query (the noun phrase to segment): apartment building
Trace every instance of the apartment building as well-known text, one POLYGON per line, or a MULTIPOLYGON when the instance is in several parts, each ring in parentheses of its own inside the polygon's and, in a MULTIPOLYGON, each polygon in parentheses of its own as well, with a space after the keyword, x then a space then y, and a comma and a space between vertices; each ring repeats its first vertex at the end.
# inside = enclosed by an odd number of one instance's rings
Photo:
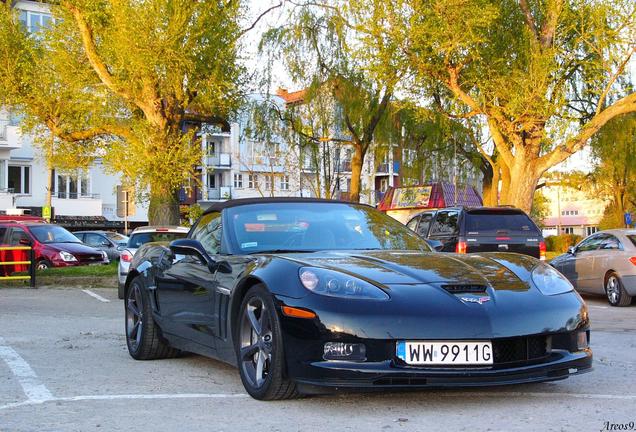
POLYGON ((556 181, 548 181, 547 185, 541 188, 541 193, 549 200, 548 204, 549 212, 543 222, 544 226, 543 231, 544 236, 563 234, 575 234, 583 236, 591 235, 598 230, 598 226, 603 216, 605 207, 609 204, 609 200, 605 197, 592 196, 587 192, 556 181))

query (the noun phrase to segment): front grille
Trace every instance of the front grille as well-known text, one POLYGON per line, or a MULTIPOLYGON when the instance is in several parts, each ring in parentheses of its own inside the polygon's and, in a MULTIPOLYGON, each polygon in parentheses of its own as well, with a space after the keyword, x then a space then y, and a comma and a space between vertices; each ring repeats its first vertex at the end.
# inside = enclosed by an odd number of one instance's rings
POLYGON ((82 263, 86 263, 99 262, 103 260, 103 258, 101 254, 100 255, 96 255, 92 254, 94 255, 83 255, 77 256, 78 260, 82 263))
POLYGON ((529 336, 525 337, 492 340, 494 360, 495 365, 505 363, 522 362, 536 360, 544 357, 548 355, 548 341, 546 336, 529 336))
POLYGON ((441 287, 449 292, 454 294, 465 293, 485 293, 487 287, 485 285, 471 284, 446 284, 441 287))

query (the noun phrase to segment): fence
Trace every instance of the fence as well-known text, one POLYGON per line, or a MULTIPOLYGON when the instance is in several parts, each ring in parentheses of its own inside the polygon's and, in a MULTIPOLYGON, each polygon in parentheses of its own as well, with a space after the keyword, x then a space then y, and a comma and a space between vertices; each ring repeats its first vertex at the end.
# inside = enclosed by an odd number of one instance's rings
MULTIPOLYGON (((0 261, 0 266, 19 265, 29 265, 29 275, 20 275, 16 276, 12 275, 0 276, 0 281, 5 280, 30 280, 30 286, 35 288, 36 284, 36 270, 35 253, 32 247, 28 246, 0 246, 0 251, 28 251, 29 260, 17 260, 13 257, 14 260, 10 261, 0 261)), ((6 272, 0 272, 0 274, 4 274, 6 272)))

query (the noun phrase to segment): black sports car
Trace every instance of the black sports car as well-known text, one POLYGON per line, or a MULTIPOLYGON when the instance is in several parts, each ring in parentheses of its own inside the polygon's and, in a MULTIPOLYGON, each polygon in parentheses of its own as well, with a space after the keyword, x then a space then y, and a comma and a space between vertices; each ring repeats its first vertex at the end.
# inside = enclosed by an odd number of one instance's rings
POLYGON ((210 356, 238 366, 247 393, 260 400, 281 399, 338 388, 366 389, 493 385, 556 380, 590 370, 592 362, 587 306, 558 271, 532 257, 506 253, 487 253, 468 255, 435 253, 424 241, 400 223, 366 205, 313 199, 272 198, 229 201, 212 205, 193 227, 187 237, 168 244, 146 244, 135 255, 125 287, 126 334, 129 353, 136 359, 153 359, 174 356, 181 350, 210 356))

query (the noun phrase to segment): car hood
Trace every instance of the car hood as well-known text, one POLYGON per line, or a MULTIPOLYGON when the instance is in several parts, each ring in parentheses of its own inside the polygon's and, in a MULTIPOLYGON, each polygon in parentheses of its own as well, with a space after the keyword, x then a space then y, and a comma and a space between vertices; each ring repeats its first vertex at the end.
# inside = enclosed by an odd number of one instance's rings
POLYGON ((63 251, 68 252, 74 254, 102 254, 98 250, 94 248, 81 243, 46 243, 46 245, 55 249, 59 251, 63 251))
POLYGON ((334 252, 307 254, 291 254, 285 257, 308 266, 317 266, 348 273, 354 276, 388 286, 397 285, 442 284, 485 285, 494 289, 521 290, 528 289, 531 271, 540 261, 523 255, 503 253, 488 253, 467 255, 434 253, 425 253, 410 251, 376 251, 362 252, 356 251, 334 252))

